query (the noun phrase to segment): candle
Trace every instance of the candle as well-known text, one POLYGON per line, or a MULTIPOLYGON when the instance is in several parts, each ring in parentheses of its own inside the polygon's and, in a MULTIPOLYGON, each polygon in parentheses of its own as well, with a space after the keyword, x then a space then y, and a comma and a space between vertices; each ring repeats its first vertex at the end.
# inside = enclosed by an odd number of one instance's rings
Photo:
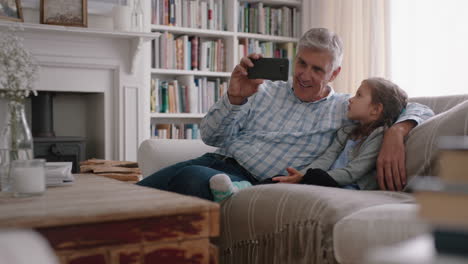
POLYGON ((45 189, 45 179, 44 160, 17 160, 12 163, 11 179, 13 191, 16 196, 25 196, 44 193, 45 189))

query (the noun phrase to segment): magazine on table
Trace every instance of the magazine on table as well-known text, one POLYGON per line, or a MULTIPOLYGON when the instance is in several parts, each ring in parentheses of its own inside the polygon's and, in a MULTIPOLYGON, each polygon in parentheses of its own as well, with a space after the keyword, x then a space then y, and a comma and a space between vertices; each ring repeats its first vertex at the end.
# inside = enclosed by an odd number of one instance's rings
POLYGON ((72 162, 46 162, 45 168, 46 182, 46 186, 49 187, 69 185, 73 184, 75 179, 71 172, 72 168, 72 162))

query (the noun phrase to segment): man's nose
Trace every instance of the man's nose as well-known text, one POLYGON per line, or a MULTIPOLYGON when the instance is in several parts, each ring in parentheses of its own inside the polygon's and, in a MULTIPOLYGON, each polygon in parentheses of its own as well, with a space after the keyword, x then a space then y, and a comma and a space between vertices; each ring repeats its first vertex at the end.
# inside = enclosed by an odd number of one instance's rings
POLYGON ((309 81, 313 79, 313 75, 312 70, 308 68, 309 69, 304 70, 301 75, 301 79, 304 81, 309 81))

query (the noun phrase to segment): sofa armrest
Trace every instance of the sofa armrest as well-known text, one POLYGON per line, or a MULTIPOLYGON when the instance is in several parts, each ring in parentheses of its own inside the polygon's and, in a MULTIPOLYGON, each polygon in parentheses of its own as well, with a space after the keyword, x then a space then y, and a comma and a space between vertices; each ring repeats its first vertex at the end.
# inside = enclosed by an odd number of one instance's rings
POLYGON ((217 148, 206 145, 200 140, 185 140, 149 139, 142 142, 138 150, 138 163, 144 177, 148 176, 160 169, 179 162, 195 158, 200 156, 207 152, 213 152, 217 148))

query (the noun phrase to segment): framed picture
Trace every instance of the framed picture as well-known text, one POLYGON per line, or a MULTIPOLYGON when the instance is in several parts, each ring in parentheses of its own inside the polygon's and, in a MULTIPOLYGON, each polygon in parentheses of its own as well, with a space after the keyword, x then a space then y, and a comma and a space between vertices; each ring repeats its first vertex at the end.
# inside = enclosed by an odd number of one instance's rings
POLYGON ((0 0, 0 19, 8 20, 13 21, 18 21, 23 22, 23 17, 22 10, 20 2, 20 0, 0 0))
POLYGON ((40 19, 42 24, 47 24, 67 26, 72 26, 87 27, 87 0, 41 0, 40 11, 40 19))

